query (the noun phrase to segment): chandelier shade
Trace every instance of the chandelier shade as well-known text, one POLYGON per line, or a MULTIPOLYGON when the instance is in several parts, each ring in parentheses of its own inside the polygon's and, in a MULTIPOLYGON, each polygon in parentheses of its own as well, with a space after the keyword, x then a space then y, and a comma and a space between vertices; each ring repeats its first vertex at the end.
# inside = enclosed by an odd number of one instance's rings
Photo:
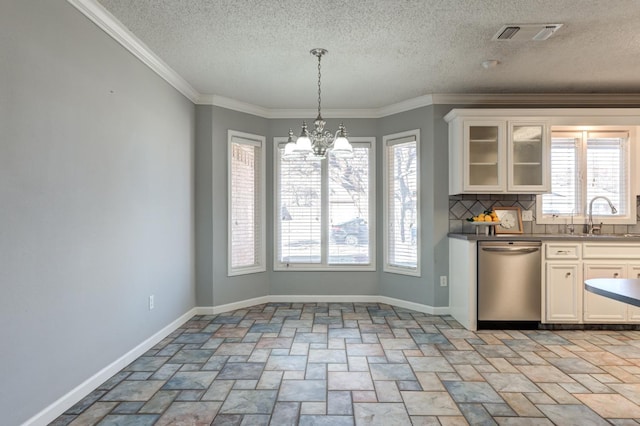
POLYGON ((318 114, 313 124, 313 130, 309 131, 306 121, 303 121, 300 135, 294 142, 291 128, 283 156, 284 159, 291 159, 305 157, 309 157, 321 159, 325 158, 328 151, 339 157, 348 158, 353 156, 353 149, 347 138, 347 132, 343 123, 340 123, 339 127, 335 134, 324 129, 326 123, 322 117, 321 112, 321 57, 329 52, 325 49, 319 48, 315 48, 309 52, 318 58, 318 114))

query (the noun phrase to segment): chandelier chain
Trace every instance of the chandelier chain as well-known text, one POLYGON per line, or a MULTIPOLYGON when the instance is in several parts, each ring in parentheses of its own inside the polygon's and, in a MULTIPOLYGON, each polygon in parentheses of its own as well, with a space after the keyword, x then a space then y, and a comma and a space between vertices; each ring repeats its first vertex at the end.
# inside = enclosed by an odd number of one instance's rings
POLYGON ((318 55, 318 117, 322 116, 321 115, 321 56, 323 55, 318 55))

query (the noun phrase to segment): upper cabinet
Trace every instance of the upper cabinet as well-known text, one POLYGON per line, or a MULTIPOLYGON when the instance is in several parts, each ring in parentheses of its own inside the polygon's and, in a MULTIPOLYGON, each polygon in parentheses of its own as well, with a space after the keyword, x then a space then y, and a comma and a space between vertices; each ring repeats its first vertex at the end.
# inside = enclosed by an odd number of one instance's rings
POLYGON ((544 119, 501 115, 492 116, 487 114, 487 110, 453 110, 445 118, 449 124, 449 194, 474 193, 544 193, 550 191, 550 165, 549 122, 544 119))

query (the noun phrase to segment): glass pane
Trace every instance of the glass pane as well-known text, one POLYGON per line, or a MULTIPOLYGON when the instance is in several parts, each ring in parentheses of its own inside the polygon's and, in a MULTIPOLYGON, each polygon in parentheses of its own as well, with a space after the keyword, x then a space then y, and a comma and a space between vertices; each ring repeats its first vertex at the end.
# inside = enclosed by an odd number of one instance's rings
POLYGON ((232 190, 231 199, 231 264, 233 268, 258 265, 260 261, 259 256, 261 247, 260 190, 259 178, 260 174, 260 160, 261 150, 258 146, 236 143, 231 143, 231 186, 232 190))
POLYGON ((357 147, 353 148, 353 158, 348 159, 338 158, 331 154, 329 156, 329 218, 330 225, 329 256, 329 264, 370 264, 369 251, 369 147, 357 147))
POLYGON ((497 164, 482 164, 480 165, 470 165, 469 169, 470 182, 469 180, 470 185, 498 185, 498 168, 497 164))
POLYGON ((528 163, 530 164, 514 164, 513 169, 514 185, 542 185, 542 164, 528 163))
POLYGON ((417 188, 416 141, 387 147, 389 193, 387 194, 388 200, 388 254, 387 261, 390 265, 411 268, 417 268, 417 188))
MULTIPOLYGON (((618 210, 618 214, 625 214, 626 206, 626 186, 624 152, 624 139, 606 138, 608 139, 589 138, 587 142, 587 202, 598 196, 606 196, 618 210)), ((605 200, 600 200, 593 203, 593 215, 609 216, 613 215, 610 207, 605 200)))
POLYGON ((278 260, 283 263, 321 263, 321 225, 321 160, 308 159, 280 161, 280 227, 278 260))
POLYGON ((470 163, 498 163, 498 126, 469 126, 469 143, 470 163))
POLYGON ((551 194, 545 194, 542 196, 543 202, 543 214, 548 215, 554 214, 559 215, 568 215, 582 213, 578 206, 577 169, 577 140, 570 138, 552 137, 551 150, 551 194))
POLYGON ((513 161, 513 176, 515 185, 542 185, 542 137, 543 127, 539 125, 536 126, 514 126, 512 137, 513 161))

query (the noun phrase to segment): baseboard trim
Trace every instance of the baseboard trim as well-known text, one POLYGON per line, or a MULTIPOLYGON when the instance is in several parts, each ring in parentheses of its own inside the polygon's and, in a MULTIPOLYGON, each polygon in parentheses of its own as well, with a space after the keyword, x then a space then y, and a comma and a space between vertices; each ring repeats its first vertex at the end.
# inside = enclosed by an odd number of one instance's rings
POLYGON ((378 303, 384 303, 420 312, 432 315, 449 315, 449 307, 435 307, 428 305, 421 304, 385 296, 378 296, 378 303))
POLYGON ((107 366, 102 369, 40 412, 23 423, 22 426, 45 426, 54 420, 111 377, 150 349, 198 313, 198 308, 193 308, 163 328, 107 366))
POLYGON ((449 314, 449 307, 436 307, 384 296, 374 295, 269 295, 227 304, 208 307, 198 307, 196 313, 200 315, 209 315, 232 311, 266 303, 280 303, 284 302, 299 303, 384 303, 433 315, 445 315, 449 314))

